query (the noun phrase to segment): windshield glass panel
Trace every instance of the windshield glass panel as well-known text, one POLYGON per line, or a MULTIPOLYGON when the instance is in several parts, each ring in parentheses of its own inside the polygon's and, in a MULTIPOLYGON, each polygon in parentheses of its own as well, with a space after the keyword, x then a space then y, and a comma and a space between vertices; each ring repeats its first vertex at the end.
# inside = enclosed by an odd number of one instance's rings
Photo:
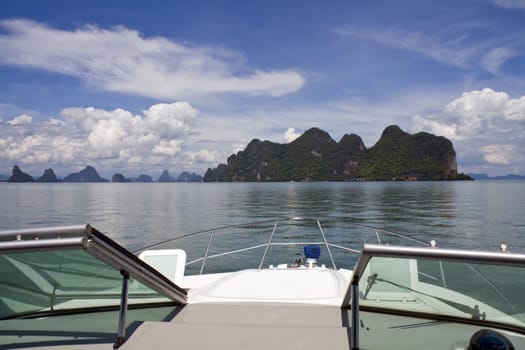
MULTIPOLYGON (((0 319, 10 318, 19 315, 41 312, 49 312, 62 310, 106 306, 119 306, 122 284, 122 277, 119 270, 112 267, 81 249, 73 250, 67 250, 38 251, 4 254, 0 255, 0 319)), ((148 302, 160 302, 170 300, 136 280, 130 279, 128 303, 133 304, 148 302)))
POLYGON ((372 257, 369 262, 359 282, 359 305, 364 306, 449 316, 510 324, 525 328, 525 288, 523 282, 525 278, 525 269, 520 267, 462 262, 427 259, 419 259, 372 257))

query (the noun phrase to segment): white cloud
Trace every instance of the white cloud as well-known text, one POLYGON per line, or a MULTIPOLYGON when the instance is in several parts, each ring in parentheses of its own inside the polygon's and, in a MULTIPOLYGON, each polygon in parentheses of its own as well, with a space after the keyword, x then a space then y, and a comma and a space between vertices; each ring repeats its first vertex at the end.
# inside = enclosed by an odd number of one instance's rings
MULTIPOLYGON (((423 32, 414 32, 399 30, 384 30, 374 28, 347 26, 335 30, 339 35, 352 37, 375 42, 384 46, 414 52, 442 63, 466 69, 481 69, 494 74, 499 74, 500 67, 509 59, 517 55, 511 48, 502 45, 502 38, 486 38, 482 41, 477 41, 471 37, 470 33, 456 33, 452 34, 446 33, 430 34, 423 32)), ((443 28, 442 32, 447 31, 443 28)))
POLYGON ((163 155, 169 156, 173 157, 180 153, 182 149, 182 143, 178 140, 161 140, 153 149, 153 153, 163 155))
POLYGON ((451 102, 443 109, 442 113, 436 116, 418 116, 414 117, 413 121, 415 129, 423 129, 430 130, 435 133, 441 135, 454 139, 463 139, 478 136, 490 130, 496 131, 507 130, 513 121, 521 121, 525 120, 525 96, 518 99, 511 99, 507 93, 503 92, 497 92, 486 87, 485 89, 472 91, 463 93, 461 97, 451 102))
POLYGON ((147 130, 155 128, 161 137, 175 137, 188 133, 190 128, 188 123, 195 119, 198 113, 198 111, 185 101, 173 104, 158 104, 151 106, 148 110, 144 111, 145 118, 143 119, 144 125, 138 126, 147 130))
POLYGON ((472 91, 463 93, 461 98, 454 100, 445 107, 445 113, 455 116, 459 116, 466 119, 481 117, 488 118, 493 118, 503 114, 502 113, 506 108, 509 101, 509 96, 504 92, 497 92, 489 88, 484 88, 486 89, 472 91))
POLYGON ((114 119, 107 120, 100 120, 94 125, 93 129, 89 132, 88 139, 88 144, 98 157, 111 158, 118 157, 120 150, 125 147, 125 142, 128 136, 126 132, 120 124, 118 120, 114 119))
POLYGON ((26 114, 21 114, 23 115, 20 115, 11 120, 7 121, 8 124, 13 125, 21 125, 30 124, 32 121, 32 117, 26 114))
POLYGON ((373 41, 383 45, 395 48, 412 51, 431 58, 437 61, 457 66, 465 67, 470 57, 479 49, 465 44, 465 35, 459 35, 448 40, 446 40, 420 32, 410 32, 399 30, 382 30, 371 28, 366 28, 347 26, 336 31, 339 35, 356 37, 360 39, 373 41))
POLYGON ((485 70, 491 73, 495 74, 499 74, 500 67, 509 59, 515 56, 514 52, 508 48, 504 47, 496 47, 498 48, 491 49, 484 57, 482 61, 482 65, 484 66, 485 70))
POLYGON ((60 119, 52 118, 46 121, 28 123, 33 119, 28 115, 23 115, 13 119, 11 123, 6 123, 0 130, 0 163, 30 164, 37 168, 52 166, 69 169, 76 166, 97 165, 108 167, 107 171, 118 168, 131 171, 135 169, 164 169, 176 163, 182 167, 190 165, 204 167, 210 166, 204 156, 187 159, 184 153, 184 144, 192 133, 192 123, 199 116, 199 111, 186 102, 178 102, 170 104, 158 104, 152 106, 141 115, 134 115, 130 112, 122 109, 110 111, 91 107, 85 108, 68 108, 63 110, 60 119))
POLYGON ((522 98, 509 100, 505 110, 505 116, 507 119, 519 121, 525 121, 525 96, 520 97, 522 98))
POLYGON ((498 6, 505 8, 514 9, 514 8, 518 9, 522 9, 525 10, 525 0, 494 0, 494 3, 498 6))
MULTIPOLYGON (((464 164, 481 167, 485 164, 493 164, 501 166, 501 171, 504 171, 505 167, 525 174, 525 156, 517 150, 525 150, 525 96, 518 98, 511 98, 506 92, 499 92, 486 88, 463 93, 461 97, 452 101, 439 113, 426 116, 415 116, 413 120, 412 131, 427 131, 447 137, 454 141, 456 151, 461 150, 465 152, 457 154, 464 164)), ((473 167, 472 171, 477 171, 473 167)))
POLYGON ((507 165, 511 164, 514 159, 515 161, 516 151, 516 147, 513 145, 503 144, 498 145, 488 145, 481 148, 481 149, 484 154, 484 158, 487 162, 492 164, 507 165))
POLYGON ((284 139, 286 143, 289 143, 293 141, 298 138, 301 134, 297 132, 295 128, 288 128, 284 135, 284 139))
POLYGON ((429 130, 438 135, 446 137, 452 139, 457 139, 461 137, 457 135, 457 127, 458 129, 457 123, 445 124, 436 119, 432 116, 427 116, 427 117, 416 115, 413 119, 413 128, 416 130, 429 130))
POLYGON ((218 93, 238 93, 243 94, 280 96, 299 90, 305 83, 304 76, 293 70, 251 70, 245 66, 241 56, 237 53, 213 47, 196 47, 179 43, 160 37, 143 37, 136 31, 121 26, 110 29, 102 29, 95 26, 87 26, 70 31, 51 28, 44 24, 28 20, 2 20, 0 25, 7 34, 0 35, 0 63, 35 68, 77 77, 100 89, 133 94, 160 99, 183 99, 187 97, 218 93))
POLYGON ((215 165, 225 161, 224 160, 223 155, 219 151, 215 150, 211 150, 203 149, 205 150, 200 150, 196 152, 187 152, 186 155, 187 159, 189 160, 191 164, 206 163, 215 165))

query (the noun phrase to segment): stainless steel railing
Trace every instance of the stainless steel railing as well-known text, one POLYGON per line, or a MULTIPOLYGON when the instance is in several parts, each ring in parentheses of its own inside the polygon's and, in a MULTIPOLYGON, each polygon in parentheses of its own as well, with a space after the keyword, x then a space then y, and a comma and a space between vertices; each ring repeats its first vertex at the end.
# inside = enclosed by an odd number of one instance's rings
POLYGON ((177 245, 182 240, 195 237, 208 235, 203 254, 186 262, 186 266, 200 263, 199 274, 204 272, 207 262, 213 259, 260 249, 264 250, 258 261, 257 268, 262 270, 271 247, 302 246, 314 244, 324 247, 328 255, 329 263, 333 269, 338 269, 333 249, 357 255, 361 253, 361 247, 362 243, 375 241, 379 244, 385 244, 384 236, 388 236, 411 242, 423 246, 430 246, 430 243, 407 235, 382 229, 359 223, 347 221, 342 222, 331 219, 326 220, 302 218, 280 218, 272 220, 262 220, 213 228, 167 239, 147 246, 139 250, 140 251, 161 246, 169 243, 177 245), (220 252, 212 253, 212 249, 216 243, 216 235, 226 233, 230 230, 237 229, 244 230, 248 233, 255 228, 263 227, 268 236, 263 243, 251 244, 247 246, 220 252), (355 248, 332 242, 325 232, 325 223, 329 225, 337 224, 338 233, 340 237, 353 236, 357 230, 361 239, 355 248), (302 227, 310 233, 315 230, 319 238, 314 240, 299 240, 289 241, 290 237, 284 242, 276 241, 276 237, 286 235, 290 227, 302 227), (366 231, 363 235, 362 231, 366 231))

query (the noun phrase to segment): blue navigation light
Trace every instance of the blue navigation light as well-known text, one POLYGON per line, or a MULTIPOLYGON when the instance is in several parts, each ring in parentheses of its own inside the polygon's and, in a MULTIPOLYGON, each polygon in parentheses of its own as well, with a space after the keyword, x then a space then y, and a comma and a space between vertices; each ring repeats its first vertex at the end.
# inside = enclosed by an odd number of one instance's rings
POLYGON ((319 245, 308 245, 304 246, 304 252, 306 259, 319 259, 321 251, 321 250, 319 245))

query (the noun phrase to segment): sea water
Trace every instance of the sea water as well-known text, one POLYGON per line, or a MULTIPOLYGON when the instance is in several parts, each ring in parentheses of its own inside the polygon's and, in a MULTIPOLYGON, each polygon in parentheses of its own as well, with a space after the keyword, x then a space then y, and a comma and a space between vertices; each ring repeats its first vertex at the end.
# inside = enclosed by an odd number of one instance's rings
POLYGON ((49 184, 27 183, 0 183, 0 230, 56 226, 89 223, 132 251, 160 240, 213 227, 279 217, 304 217, 308 218, 353 220, 429 240, 435 238, 440 246, 488 250, 497 250, 501 242, 507 244, 512 251, 525 253, 525 181, 467 181, 463 182, 360 182, 278 183, 63 183, 49 184))

